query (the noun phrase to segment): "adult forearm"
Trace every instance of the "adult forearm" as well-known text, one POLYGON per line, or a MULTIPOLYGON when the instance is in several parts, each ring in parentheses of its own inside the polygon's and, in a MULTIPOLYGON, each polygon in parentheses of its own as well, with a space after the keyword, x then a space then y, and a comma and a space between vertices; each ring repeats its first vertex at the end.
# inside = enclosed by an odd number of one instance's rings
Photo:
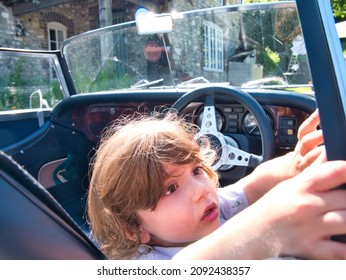
POLYGON ((232 259, 264 259, 278 256, 282 245, 275 241, 276 238, 271 231, 264 217, 261 221, 255 218, 260 216, 257 209, 250 207, 235 216, 215 231, 207 236, 186 247, 175 256, 174 259, 192 259, 209 260, 232 259))

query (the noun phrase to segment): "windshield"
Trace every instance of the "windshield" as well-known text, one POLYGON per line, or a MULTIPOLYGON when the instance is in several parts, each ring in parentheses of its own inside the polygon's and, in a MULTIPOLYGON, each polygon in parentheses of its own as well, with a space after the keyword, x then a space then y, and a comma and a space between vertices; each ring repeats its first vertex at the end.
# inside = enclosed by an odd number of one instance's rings
POLYGON ((172 87, 172 88, 189 87, 209 83, 225 83, 246 88, 255 87, 280 87, 301 91, 311 91, 311 79, 304 42, 294 2, 282 2, 227 6, 172 14, 174 26, 172 33, 139 35, 134 21, 89 32, 66 41, 63 47, 63 54, 67 62, 77 93, 122 90, 130 91, 145 88, 172 87))

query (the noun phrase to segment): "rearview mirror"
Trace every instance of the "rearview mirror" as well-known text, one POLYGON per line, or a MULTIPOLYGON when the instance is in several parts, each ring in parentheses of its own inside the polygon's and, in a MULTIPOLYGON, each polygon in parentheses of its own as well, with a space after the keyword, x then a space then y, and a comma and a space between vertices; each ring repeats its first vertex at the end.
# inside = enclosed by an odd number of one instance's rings
POLYGON ((142 35, 149 34, 157 34, 168 33, 173 31, 173 20, 171 15, 166 13, 167 14, 155 14, 143 8, 137 11, 135 17, 138 34, 142 35))

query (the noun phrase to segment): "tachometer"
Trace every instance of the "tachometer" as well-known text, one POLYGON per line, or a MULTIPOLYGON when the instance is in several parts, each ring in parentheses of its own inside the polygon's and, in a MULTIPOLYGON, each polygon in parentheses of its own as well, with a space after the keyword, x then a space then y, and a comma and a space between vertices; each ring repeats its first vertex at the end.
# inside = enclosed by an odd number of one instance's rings
MULTIPOLYGON (((257 120, 256 119, 252 113, 248 112, 245 116, 243 122, 243 126, 246 133, 253 136, 260 136, 260 132, 257 120)), ((267 114, 268 119, 270 122, 271 126, 273 126, 273 122, 270 116, 267 114)))
MULTIPOLYGON (((215 113, 217 129, 218 131, 222 131, 223 127, 224 127, 225 119, 222 113, 216 108, 215 109, 215 113)), ((200 128, 202 123, 203 113, 204 109, 203 109, 198 112, 197 120, 197 124, 200 128)))

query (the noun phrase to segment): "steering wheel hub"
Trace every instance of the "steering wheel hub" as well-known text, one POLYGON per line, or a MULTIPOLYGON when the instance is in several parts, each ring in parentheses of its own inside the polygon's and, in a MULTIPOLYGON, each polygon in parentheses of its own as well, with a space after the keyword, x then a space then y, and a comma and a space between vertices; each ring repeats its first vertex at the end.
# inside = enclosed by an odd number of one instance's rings
POLYGON ((274 152, 274 136, 266 114, 264 110, 258 102, 249 94, 237 88, 229 86, 223 87, 206 86, 186 93, 173 104, 172 108, 180 112, 190 103, 198 99, 205 97, 203 115, 199 132, 196 136, 196 140, 202 137, 208 137, 212 146, 216 151, 217 157, 213 165, 213 169, 232 172, 232 167, 237 166, 241 166, 254 168, 264 161, 273 158, 274 152), (262 155, 256 155, 247 151, 245 147, 240 147, 236 140, 228 135, 225 135, 218 131, 215 110, 215 99, 219 97, 228 98, 241 104, 249 111, 253 114, 257 121, 261 135, 262 155))

